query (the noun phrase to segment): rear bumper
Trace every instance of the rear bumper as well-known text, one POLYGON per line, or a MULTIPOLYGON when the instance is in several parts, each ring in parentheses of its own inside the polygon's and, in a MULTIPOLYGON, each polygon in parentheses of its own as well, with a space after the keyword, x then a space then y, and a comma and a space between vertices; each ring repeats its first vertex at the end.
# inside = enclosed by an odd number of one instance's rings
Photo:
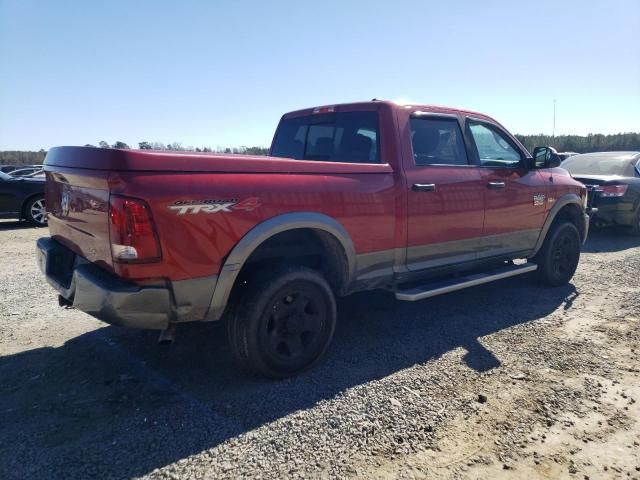
POLYGON ((49 284, 76 308, 110 324, 143 329, 165 329, 170 322, 200 320, 204 318, 215 284, 215 279, 208 278, 183 281, 156 286, 141 286, 124 280, 76 255, 58 242, 49 238, 38 239, 36 252, 39 265, 49 284))
POLYGON ((599 223, 628 226, 632 225, 635 220, 636 212, 633 203, 629 202, 625 202, 607 203, 601 202, 597 206, 597 210, 593 215, 593 221, 599 223))

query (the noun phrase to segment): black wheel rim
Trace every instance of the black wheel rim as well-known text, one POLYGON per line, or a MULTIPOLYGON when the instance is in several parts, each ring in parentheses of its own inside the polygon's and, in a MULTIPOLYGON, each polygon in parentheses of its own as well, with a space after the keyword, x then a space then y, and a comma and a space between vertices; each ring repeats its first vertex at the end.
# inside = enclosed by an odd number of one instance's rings
POLYGON ((561 232, 554 243, 552 251, 553 268, 556 275, 561 276, 572 275, 577 265, 580 247, 575 235, 574 235, 569 230, 564 232, 561 232))
POLYGON ((261 323, 260 341, 263 353, 267 356, 267 360, 275 366, 284 370, 296 370, 302 368, 312 362, 322 351, 326 340, 328 320, 327 302, 324 293, 311 284, 300 284, 290 287, 285 287, 277 292, 272 299, 270 306, 265 313, 261 323))

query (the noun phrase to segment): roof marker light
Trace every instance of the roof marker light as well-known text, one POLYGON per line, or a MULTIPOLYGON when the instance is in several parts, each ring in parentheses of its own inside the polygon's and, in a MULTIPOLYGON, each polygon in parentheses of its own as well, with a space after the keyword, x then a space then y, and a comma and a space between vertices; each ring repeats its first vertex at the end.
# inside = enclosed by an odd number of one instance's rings
POLYGON ((332 113, 336 111, 336 107, 334 106, 326 106, 324 107, 317 107, 313 109, 313 114, 328 113, 332 113))

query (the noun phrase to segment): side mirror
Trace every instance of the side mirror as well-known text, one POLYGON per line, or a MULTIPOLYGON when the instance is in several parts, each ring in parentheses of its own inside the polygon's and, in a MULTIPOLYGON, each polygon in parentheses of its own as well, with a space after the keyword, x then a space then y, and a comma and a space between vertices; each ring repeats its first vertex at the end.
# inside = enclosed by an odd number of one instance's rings
POLYGON ((533 155, 534 160, 535 168, 551 168, 560 166, 561 159, 557 152, 553 147, 547 146, 539 146, 534 148, 533 155))

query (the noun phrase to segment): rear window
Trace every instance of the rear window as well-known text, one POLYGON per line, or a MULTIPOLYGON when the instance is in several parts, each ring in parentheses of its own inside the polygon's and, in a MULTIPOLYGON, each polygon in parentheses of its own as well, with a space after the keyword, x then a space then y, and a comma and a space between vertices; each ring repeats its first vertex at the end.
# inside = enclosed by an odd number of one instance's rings
POLYGON ((275 136, 270 155, 281 157, 309 160, 354 163, 380 163, 378 117, 377 112, 369 111, 362 112, 343 112, 312 115, 305 117, 286 119, 281 121, 275 136))
POLYGON ((573 156, 563 162, 561 166, 571 174, 598 175, 606 175, 635 176, 634 166, 629 159, 588 157, 579 155, 573 156))

